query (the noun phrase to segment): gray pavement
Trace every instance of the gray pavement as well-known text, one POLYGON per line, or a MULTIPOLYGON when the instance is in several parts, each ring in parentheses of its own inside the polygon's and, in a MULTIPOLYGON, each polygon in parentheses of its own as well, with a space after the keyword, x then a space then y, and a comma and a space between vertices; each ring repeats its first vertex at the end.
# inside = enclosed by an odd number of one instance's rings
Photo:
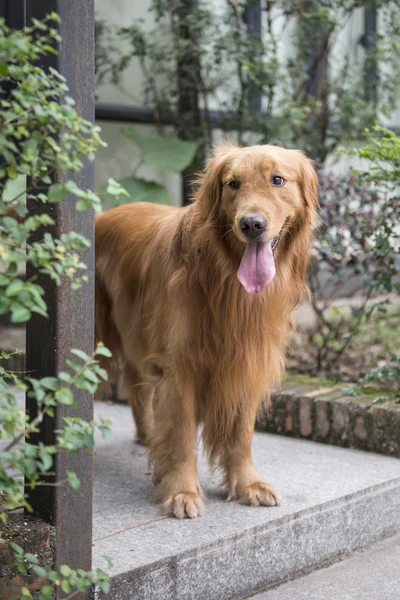
POLYGON ((252 600, 400 600, 400 536, 399 535, 377 543, 368 548, 356 552, 351 556, 339 562, 293 581, 283 584, 277 588, 252 597, 252 600))
MULTIPOLYGON (((283 497, 282 506, 253 508, 226 502, 219 488, 217 475, 210 473, 203 458, 199 465, 200 480, 207 497, 205 517, 199 519, 180 521, 162 516, 155 499, 145 450, 133 442, 133 427, 129 406, 95 403, 95 414, 114 417, 113 436, 109 441, 98 440, 95 453, 94 521, 94 566, 104 566, 103 554, 113 559, 111 596, 113 600, 218 600, 243 598, 291 578, 356 549, 400 531, 400 463, 398 459, 310 442, 262 433, 255 433, 253 451, 255 464, 261 476, 277 486, 283 497)), ((342 600, 346 597, 341 594, 336 599, 342 600)))

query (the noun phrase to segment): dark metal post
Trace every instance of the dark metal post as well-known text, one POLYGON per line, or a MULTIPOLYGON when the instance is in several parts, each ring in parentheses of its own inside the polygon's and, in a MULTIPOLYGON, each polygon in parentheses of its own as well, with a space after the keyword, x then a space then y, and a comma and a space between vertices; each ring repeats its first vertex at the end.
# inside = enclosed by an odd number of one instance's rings
POLYGON ((365 94, 366 100, 374 104, 377 103, 378 69, 376 53, 373 53, 376 41, 377 29, 377 9, 375 1, 372 1, 365 5, 364 14, 364 28, 363 45, 365 49, 369 54, 366 63, 364 72, 365 94))
MULTIPOLYGON (((200 66, 198 57, 191 46, 199 34, 188 25, 188 19, 198 6, 198 0, 180 0, 174 9, 179 21, 179 37, 187 42, 187 49, 180 52, 177 63, 177 73, 179 93, 178 102, 178 108, 179 120, 177 124, 177 131, 180 138, 198 142, 201 137, 201 127, 202 123, 199 102, 199 92, 200 66)), ((202 167, 204 155, 204 144, 201 144, 191 164, 182 174, 182 204, 186 205, 190 203, 192 192, 192 180, 196 171, 202 167)))
MULTIPOLYGON (((47 279, 41 281, 45 288, 49 320, 36 315, 28 322, 26 368, 35 377, 52 376, 65 367, 70 348, 78 348, 90 353, 93 347, 94 333, 94 252, 93 245, 84 258, 88 268, 89 283, 77 291, 72 291, 68 282, 57 288, 47 279)), ((78 493, 65 486, 39 487, 29 493, 29 500, 38 515, 55 526, 55 566, 63 564, 87 570, 91 569, 92 523, 92 456, 85 452, 76 454, 62 453, 55 457, 55 482, 65 481, 66 470, 75 471, 82 484, 78 493)), ((32 17, 40 19, 54 10, 61 18, 60 33, 62 37, 58 56, 47 58, 44 67, 52 66, 65 77, 79 114, 89 120, 94 120, 94 0, 26 0, 27 18, 28 25, 32 17)), ((56 221, 55 230, 56 237, 64 232, 75 231, 94 241, 94 218, 92 212, 76 214, 74 198, 70 197, 63 203, 51 206, 51 214, 56 221)), ((91 395, 83 390, 75 395, 77 408, 58 408, 54 418, 45 421, 38 438, 45 443, 53 443, 54 431, 61 426, 63 417, 71 415, 90 421, 93 415, 93 403, 91 395)), ((77 183, 84 188, 93 187, 93 166, 88 164, 76 177, 77 183)), ((34 400, 27 398, 27 412, 34 416, 36 408, 34 400)), ((31 213, 38 209, 38 203, 32 203, 29 207, 31 213)), ((78 595, 79 600, 90 597, 90 593, 78 595)), ((61 180, 61 174, 56 174, 56 179, 61 180)), ((28 277, 34 274, 29 270, 28 277)))
MULTIPOLYGON (((250 36, 258 40, 261 40, 262 31, 261 20, 261 0, 248 0, 245 11, 243 15, 243 21, 246 25, 250 36)), ((249 91, 249 106, 252 111, 256 113, 261 113, 262 103, 262 99, 260 91, 250 88, 249 91)))
POLYGON ((0 0, 0 17, 4 18, 7 26, 12 29, 19 29, 25 26, 26 12, 25 4, 25 0, 0 0))

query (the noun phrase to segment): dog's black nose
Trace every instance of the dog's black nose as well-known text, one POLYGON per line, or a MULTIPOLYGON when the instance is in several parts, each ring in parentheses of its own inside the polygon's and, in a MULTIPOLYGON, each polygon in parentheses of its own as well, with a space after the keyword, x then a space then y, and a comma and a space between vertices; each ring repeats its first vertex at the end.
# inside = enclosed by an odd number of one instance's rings
POLYGON ((248 240, 255 240, 263 234, 266 230, 267 226, 267 222, 265 218, 260 214, 249 213, 240 218, 240 228, 242 232, 248 240))

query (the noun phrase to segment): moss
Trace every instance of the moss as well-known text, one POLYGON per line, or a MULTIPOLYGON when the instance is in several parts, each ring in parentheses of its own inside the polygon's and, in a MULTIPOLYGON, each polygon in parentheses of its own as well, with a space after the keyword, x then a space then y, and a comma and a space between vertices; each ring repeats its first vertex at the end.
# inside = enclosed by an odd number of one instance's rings
POLYGON ((293 383, 303 384, 307 384, 319 386, 330 387, 339 383, 338 381, 326 379, 322 379, 315 377, 298 375, 287 374, 283 376, 283 381, 293 383))
POLYGON ((385 398, 389 400, 394 400, 399 397, 397 393, 393 390, 389 388, 370 386, 355 386, 355 392, 359 392, 354 395, 358 399, 359 395, 373 397, 377 398, 380 397, 385 398))

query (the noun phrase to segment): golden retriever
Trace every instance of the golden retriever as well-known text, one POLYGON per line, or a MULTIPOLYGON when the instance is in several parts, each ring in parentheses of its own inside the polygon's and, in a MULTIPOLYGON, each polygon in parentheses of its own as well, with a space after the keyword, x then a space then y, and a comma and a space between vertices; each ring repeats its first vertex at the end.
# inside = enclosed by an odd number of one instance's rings
POLYGON ((274 506, 280 503, 279 495, 273 486, 260 480, 251 459, 251 445, 257 410, 273 384, 279 381, 283 367, 285 345, 291 325, 291 312, 306 290, 305 275, 310 251, 311 227, 315 222, 318 205, 318 182, 312 163, 302 152, 268 145, 242 148, 230 143, 218 145, 203 174, 199 175, 194 202, 183 208, 145 203, 135 203, 119 206, 99 216, 96 223, 96 335, 113 353, 113 363, 106 365, 109 371, 118 364, 122 365, 139 441, 149 446, 156 488, 167 514, 193 518, 203 514, 203 500, 196 468, 196 437, 199 424, 203 426, 202 437, 211 465, 223 470, 229 498, 254 506, 274 506))

